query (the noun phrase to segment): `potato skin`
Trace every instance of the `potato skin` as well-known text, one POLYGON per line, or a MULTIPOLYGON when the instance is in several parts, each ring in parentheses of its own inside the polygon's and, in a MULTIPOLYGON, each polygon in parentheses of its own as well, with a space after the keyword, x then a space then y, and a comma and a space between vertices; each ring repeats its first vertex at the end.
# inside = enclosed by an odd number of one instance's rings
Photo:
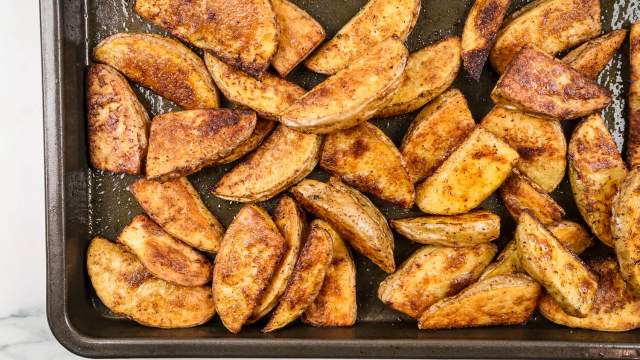
POLYGON ((632 25, 630 33, 630 79, 628 105, 628 129, 627 162, 631 168, 640 164, 640 22, 632 25))
POLYGON ((227 155, 223 158, 211 165, 221 165, 233 162, 241 158, 254 150, 261 145, 264 140, 272 131, 275 127, 277 123, 274 121, 258 118, 253 132, 247 139, 236 147, 227 155))
POLYGON ((601 72, 613 57, 624 41, 628 31, 624 29, 619 29, 606 34, 586 42, 570 52, 561 59, 570 66, 589 78, 596 79, 601 72))
POLYGON ((620 267, 621 274, 624 279, 630 286, 630 290, 640 295, 640 235, 637 230, 640 219, 640 168, 633 168, 621 184, 619 189, 612 202, 612 209, 611 226, 614 243, 614 247, 620 267))
POLYGON ((530 210, 538 220, 544 224, 551 224, 559 221, 564 217, 565 213, 564 209, 558 205, 554 199, 542 189, 530 180, 521 174, 516 169, 512 174, 504 183, 500 189, 500 194, 504 205, 512 217, 517 221, 524 210, 530 210))

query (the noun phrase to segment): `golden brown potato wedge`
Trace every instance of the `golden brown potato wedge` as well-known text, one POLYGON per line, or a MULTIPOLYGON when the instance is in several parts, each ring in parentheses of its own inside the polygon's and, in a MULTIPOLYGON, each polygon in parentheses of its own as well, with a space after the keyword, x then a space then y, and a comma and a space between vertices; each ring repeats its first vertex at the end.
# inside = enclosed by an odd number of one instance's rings
POLYGON ((205 323, 215 315, 215 309, 212 295, 210 289, 204 286, 190 287, 179 286, 154 277, 134 255, 127 252, 123 247, 101 237, 96 237, 90 243, 87 254, 87 267, 90 279, 95 290, 102 303, 113 312, 124 316, 146 326, 162 328, 183 328, 196 326, 205 323))
POLYGON ((607 106, 611 101, 611 93, 591 79, 586 77, 568 65, 539 50, 529 46, 524 46, 513 59, 499 80, 491 95, 492 100, 500 106, 518 110, 544 117, 559 120, 570 120, 591 114, 607 106))
POLYGON ((600 1, 596 0, 536 0, 515 13, 506 20, 503 28, 498 34, 495 44, 490 53, 490 58, 494 68, 501 74, 524 45, 531 45, 536 47, 548 54, 553 55, 573 47, 598 35, 601 31, 600 6, 600 1))
POLYGON ((263 201, 271 198, 298 182, 311 172, 319 160, 322 141, 322 137, 317 135, 300 133, 281 124, 261 145, 258 149, 222 177, 213 190, 214 195, 221 198, 234 201, 247 202, 263 201))
POLYGON ((444 329, 489 326, 522 324, 528 321, 536 307, 541 291, 540 285, 526 274, 510 274, 497 276, 482 280, 468 287, 458 294, 444 299, 430 306, 420 317, 418 324, 420 329, 444 329))
POLYGON ((368 258, 386 272, 391 273, 395 271, 395 264, 393 255, 394 239, 386 219, 370 200, 356 190, 342 183, 336 178, 331 178, 328 183, 308 179, 304 180, 290 190, 301 205, 320 218, 330 223, 335 230, 357 251, 368 258))
POLYGON ((213 278, 213 293, 216 309, 225 327, 233 333, 238 333, 245 322, 249 319, 269 284, 286 249, 286 243, 280 232, 268 213, 260 207, 251 204, 243 207, 236 215, 226 232, 219 251, 215 259, 213 278))
POLYGON ((270 0, 196 0, 192 1, 172 0, 135 0, 134 10, 141 16, 156 25, 169 31, 175 36, 196 46, 211 52, 227 63, 253 76, 259 77, 267 68, 277 49, 279 37, 279 30, 276 17, 270 0))
POLYGON ((613 199, 627 173, 625 165, 614 141, 600 115, 594 114, 581 122, 575 129, 571 137, 568 150, 569 168, 569 178, 576 203, 580 213, 593 232, 604 244, 613 247, 613 240, 611 232, 611 207, 613 199))
POLYGON ((601 72, 613 57, 626 38, 627 30, 623 29, 619 29, 608 33, 585 43, 570 52, 561 59, 570 66, 589 78, 596 79, 601 72))
POLYGON ((497 251, 495 244, 486 243, 470 247, 451 248, 453 247, 424 246, 406 259, 396 272, 386 277, 380 284, 378 291, 378 296, 381 301, 395 310, 402 312, 412 317, 417 318, 430 306, 443 298, 454 295, 475 281, 480 275, 482 271, 490 262, 497 251))
POLYGON ((96 61, 108 64, 122 72, 125 76, 186 109, 196 109, 217 108, 219 104, 217 91, 209 74, 201 58, 188 48, 178 41, 160 35, 143 33, 121 33, 109 37, 101 42, 94 48, 93 56, 96 61))
POLYGON ((332 133, 326 136, 321 155, 320 166, 327 171, 339 177, 344 181, 363 192, 368 193, 393 204, 408 208, 413 206, 415 195, 415 190, 407 172, 405 162, 401 154, 392 141, 376 126, 368 122, 352 128, 332 133))
POLYGON ((490 242, 498 238, 500 234, 500 217, 494 213, 484 210, 480 210, 461 215, 445 216, 428 216, 391 220, 392 227, 399 233, 410 240, 418 243, 443 246, 458 247, 474 246, 480 244, 490 242))
POLYGON ((327 223, 321 220, 315 220, 311 223, 308 237, 301 250, 294 269, 283 296, 268 323, 264 328, 263 332, 272 332, 285 326, 297 318, 314 302, 320 291, 328 270, 332 261, 334 234, 327 223))
POLYGON ((402 156, 406 160, 408 172, 413 184, 430 176, 445 160, 468 136, 476 126, 463 94, 458 89, 452 89, 441 95, 423 109, 416 117, 405 134, 401 147, 402 156))
POLYGON ((456 37, 451 37, 410 54, 398 88, 386 97, 384 107, 377 112, 376 116, 385 117, 393 116, 417 110, 449 88, 457 76, 460 68, 460 40, 456 37))
POLYGON ((223 158, 215 162, 213 165, 220 165, 230 163, 237 160, 256 149, 257 147, 261 145, 264 140, 271 132, 275 127, 277 123, 274 121, 258 118, 254 130, 249 138, 236 147, 227 155, 223 158))
POLYGON ((630 167, 634 167, 640 164, 640 22, 631 26, 630 37, 630 79, 628 105, 628 128, 627 161, 630 167))
POLYGON ((109 65, 95 64, 89 67, 87 78, 88 136, 90 160, 93 168, 119 173, 140 174, 142 169, 147 150, 148 140, 149 116, 124 77, 109 65))
POLYGON ((559 221, 565 216, 565 211, 551 196, 525 176, 515 170, 512 174, 504 183, 500 189, 500 194, 504 205, 512 217, 517 221, 523 211, 528 210, 532 212, 543 224, 551 224, 559 221))
POLYGON ((435 172, 434 174, 417 187, 416 204, 424 213, 440 215, 452 215, 465 213, 473 209, 489 196, 506 180, 519 157, 516 151, 507 144, 489 132, 481 128, 477 128, 444 162, 435 172))
POLYGON ((625 179, 621 184, 619 189, 612 202, 611 218, 614 246, 620 267, 621 274, 626 282, 631 286, 631 290, 640 295, 640 233, 637 228, 640 223, 640 168, 635 168, 630 171, 625 179))

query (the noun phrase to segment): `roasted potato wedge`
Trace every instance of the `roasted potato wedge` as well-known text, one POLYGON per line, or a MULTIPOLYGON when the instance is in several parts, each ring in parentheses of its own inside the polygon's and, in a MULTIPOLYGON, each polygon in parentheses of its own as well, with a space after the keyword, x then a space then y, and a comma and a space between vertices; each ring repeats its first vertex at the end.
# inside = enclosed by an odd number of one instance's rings
POLYGON ((420 217, 390 220, 392 227, 400 234, 412 241, 423 244, 456 247, 474 246, 480 244, 490 242, 498 238, 500 234, 500 217, 492 212, 480 210, 465 214, 449 216, 424 216, 420 217))
POLYGON ((381 301, 395 310, 402 312, 412 317, 417 318, 430 306, 443 298, 454 295, 475 281, 497 252, 497 247, 489 242, 471 247, 454 248, 450 247, 424 246, 409 257, 399 268, 396 272, 386 277, 380 284, 378 291, 378 296, 381 301))
POLYGON ((367 122, 352 128, 332 133, 326 136, 321 155, 320 166, 327 171, 339 177, 344 181, 363 192, 368 193, 393 204, 408 208, 412 207, 415 197, 415 190, 407 172, 405 162, 401 154, 392 141, 376 126, 367 122))
POLYGON ((103 304, 113 312, 124 316, 145 326, 164 328, 183 328, 196 326, 205 323, 215 315, 215 309, 212 295, 210 289, 204 286, 190 287, 179 286, 154 277, 134 255, 127 252, 123 247, 101 237, 96 237, 90 243, 87 254, 87 268, 92 285, 103 304))
POLYGON ((330 223, 335 230, 357 251, 368 258, 386 272, 391 273, 395 271, 395 264, 393 255, 394 239, 388 224, 384 216, 368 198, 349 186, 345 185, 335 178, 331 178, 328 184, 307 178, 289 190, 302 206, 320 218, 330 223))
POLYGON ((270 199, 307 176, 313 169, 319 160, 322 141, 322 137, 317 135, 300 133, 281 124, 255 151, 223 176, 216 185, 213 191, 215 196, 232 201, 249 202, 261 201, 270 199))
POLYGON ((620 271, 625 281, 631 286, 631 290, 640 296, 640 232, 637 230, 640 223, 640 168, 634 168, 629 173, 625 179, 621 184, 619 190, 612 201, 611 220, 615 251, 620 265, 620 271))
POLYGON ((519 157, 517 152, 504 142, 489 132, 478 127, 444 162, 435 172, 434 174, 417 187, 416 204, 424 213, 440 215, 452 215, 465 213, 473 209, 489 196, 506 180, 519 157))
POLYGON ((401 153, 406 162, 409 175, 413 184, 430 176, 445 160, 468 136, 476 126, 463 94, 458 89, 452 89, 441 95, 423 109, 412 122, 403 139, 401 147, 401 153))
POLYGON ((570 52, 561 59, 570 66, 589 78, 596 79, 601 72, 613 57, 624 41, 628 31, 624 29, 620 29, 608 33, 585 43, 570 52))
POLYGON ((268 213, 258 206, 250 204, 243 207, 236 215, 226 232, 219 251, 215 259, 213 275, 213 293, 216 309, 225 327, 233 333, 238 333, 245 322, 249 319, 269 284, 286 249, 286 243, 280 232, 268 213))
POLYGON ((93 57, 96 61, 110 65, 135 82, 170 100, 185 109, 196 109, 217 108, 219 104, 217 91, 209 74, 201 58, 188 48, 178 41, 160 35, 144 33, 120 33, 109 37, 98 44, 93 51, 93 57))
POLYGON ((314 302, 320 291, 329 268, 332 261, 334 234, 327 223, 321 220, 315 220, 311 223, 308 237, 301 250, 283 296, 269 321, 263 330, 265 332, 272 332, 285 326, 297 318, 314 302))
POLYGON ((135 0, 134 10, 142 17, 156 25, 171 32, 175 36, 198 47, 211 52, 227 63, 253 76, 260 77, 266 69, 277 50, 280 32, 275 14, 270 0, 197 0, 193 1, 171 0, 135 0))
POLYGON ((525 176, 515 170, 512 174, 504 183, 500 189, 500 194, 504 205, 512 217, 517 221, 523 211, 528 210, 532 212, 536 218, 544 224, 551 224, 559 221, 565 216, 565 211, 551 196, 525 176))
POLYGON ((640 22, 631 26, 630 39, 630 79, 628 105, 628 128, 627 161, 630 167, 634 167, 640 164, 640 22))
POLYGON ((254 150, 261 145, 264 140, 272 131, 275 127, 277 123, 274 121, 258 118, 253 132, 246 140, 236 147, 227 155, 223 158, 215 162, 213 165, 220 165, 230 163, 241 158, 254 150))
POLYGON ((420 317, 418 324, 420 329, 444 329, 489 326, 522 324, 528 321, 536 307, 541 291, 540 285, 526 274, 510 274, 497 276, 482 280, 470 286, 454 296, 446 298, 430 306, 420 317))
POLYGON ((581 122, 575 129, 571 137, 568 150, 569 168, 569 178, 576 203, 580 213, 593 232, 604 244, 613 247, 614 243, 611 232, 611 207, 613 199, 627 173, 625 165, 613 139, 599 114, 594 114, 581 122))

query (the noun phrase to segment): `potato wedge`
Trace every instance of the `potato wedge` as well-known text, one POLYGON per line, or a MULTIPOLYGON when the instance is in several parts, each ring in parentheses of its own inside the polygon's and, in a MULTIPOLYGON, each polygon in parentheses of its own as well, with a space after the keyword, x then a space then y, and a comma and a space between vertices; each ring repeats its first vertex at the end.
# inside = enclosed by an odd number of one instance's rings
POLYGON ((559 221, 565 216, 565 211, 551 196, 525 176, 515 170, 512 174, 504 183, 500 189, 500 194, 504 205, 512 217, 517 221, 523 211, 528 210, 532 212, 536 218, 544 224, 551 224, 559 221))
POLYGON ((440 215, 452 215, 465 213, 475 208, 490 195, 506 180, 519 157, 516 151, 507 144, 489 132, 478 127, 444 162, 431 176, 417 187, 416 204, 424 213, 440 215))
POLYGON ((428 216, 391 220, 392 227, 400 234, 412 241, 423 244, 456 247, 474 246, 480 244, 490 242, 498 238, 500 234, 500 217, 494 213, 484 210, 480 210, 461 215, 445 216, 428 216))
POLYGON ((146 154, 148 142, 149 116, 124 77, 109 65, 95 64, 89 67, 87 78, 88 137, 90 161, 93 167, 97 169, 118 173, 140 174, 146 154))
POLYGON ((193 1, 171 0, 135 0, 134 11, 153 24, 169 31, 175 36, 198 47, 211 52, 227 63, 255 77, 260 77, 267 68, 277 49, 279 38, 279 30, 277 20, 270 0, 197 0, 193 1))
POLYGON ((245 322, 249 319, 269 284, 286 249, 286 244, 276 225, 266 211, 255 205, 250 204, 243 207, 236 215, 226 232, 219 251, 215 259, 213 275, 213 293, 216 309, 225 327, 233 333, 238 333, 245 322))
POLYGON ((552 121, 534 116, 518 111, 496 106, 481 121, 480 126, 502 139, 518 152, 520 157, 516 165, 518 170, 547 192, 553 191, 564 178, 566 166, 567 143, 559 121, 552 121))
POLYGON ((570 66, 589 78, 596 79, 601 72, 613 57, 626 38, 627 30, 623 29, 619 29, 598 37, 583 44, 570 52, 561 59, 570 66))
POLYGON ((541 291, 540 285, 527 275, 521 274, 510 274, 497 276, 482 280, 468 287, 458 294, 444 299, 430 306, 420 317, 418 324, 419 329, 445 329, 490 326, 524 324, 529 320, 536 307, 541 291))
POLYGON ((383 103, 386 96, 397 88, 407 62, 408 51, 402 42, 395 38, 390 38, 371 48, 345 68, 322 82, 294 103, 280 115, 279 121, 288 126, 301 131, 319 133, 327 133, 352 127, 371 118, 383 103))
POLYGON ((611 213, 612 233, 614 241, 614 246, 618 261, 620 265, 620 270, 624 280, 630 285, 630 289, 640 296, 640 233, 637 229, 640 222, 640 168, 634 168, 629 172, 627 176, 621 184, 619 190, 613 199, 611 213))
POLYGON ((401 147, 401 153, 406 162, 409 175, 413 184, 430 176, 445 160, 468 136, 476 126, 463 94, 458 89, 452 89, 441 95, 423 109, 413 121, 404 136, 401 147))
POLYGON ((497 36, 495 44, 490 53, 490 58, 494 68, 500 73, 504 72, 507 66, 524 45, 528 44, 536 47, 548 54, 554 55, 571 48, 598 35, 601 31, 600 1, 596 0, 536 0, 515 13, 506 20, 504 26, 497 36))
POLYGON ((210 289, 204 286, 190 287, 179 286, 154 277, 134 255, 127 252, 123 247, 101 237, 96 237, 90 243, 87 253, 87 268, 91 282, 102 303, 113 312, 124 316, 145 326, 164 328, 184 328, 196 326, 205 323, 215 315, 215 309, 212 295, 210 289))
POLYGON ((498 81, 491 94, 492 101, 503 107, 523 111, 535 115, 558 120, 570 120, 591 114, 607 106, 612 101, 610 91, 600 86, 593 80, 588 78, 561 61, 530 46, 524 46, 514 58, 498 81))
POLYGON ((307 176, 313 169, 319 160, 322 141, 322 137, 317 135, 300 133, 281 124, 251 155, 238 164, 221 178, 213 190, 215 196, 232 201, 249 202, 261 201, 270 199, 307 176))
POLYGON ((246 140, 236 147, 227 155, 223 158, 211 165, 220 165, 230 163, 241 158, 254 150, 261 145, 264 140, 272 131, 276 127, 276 122, 274 121, 258 118, 253 132, 246 140))
POLYGON ((405 162, 401 154, 392 141, 376 126, 367 122, 355 127, 329 134, 325 138, 320 160, 320 166, 327 171, 339 177, 344 181, 363 192, 368 193, 393 204, 408 208, 412 207, 415 199, 415 190, 407 172, 405 162))
POLYGON ((568 148, 569 170, 569 178, 576 203, 580 213, 593 232, 602 242, 610 247, 614 246, 611 230, 611 207, 613 199, 627 173, 625 165, 613 139, 599 114, 594 114, 581 122, 575 129, 571 137, 568 148))
POLYGON ((263 330, 265 332, 272 332, 285 326, 297 318, 314 302, 320 291, 328 270, 332 261, 334 234, 327 223, 321 220, 315 220, 311 223, 308 237, 301 250, 294 269, 283 296, 269 321, 263 330))
POLYGON ((420 108, 449 88, 457 76, 460 68, 460 39, 456 37, 450 37, 435 44, 423 48, 409 55, 406 67, 402 76, 400 84, 396 90, 386 97, 384 107, 377 112, 376 116, 387 117, 411 112, 420 108))
POLYGON ((335 230, 357 251, 368 258, 386 272, 391 273, 395 271, 395 265, 393 253, 394 245, 394 239, 386 219, 370 200, 356 190, 342 183, 336 178, 331 178, 328 184, 307 178, 289 190, 302 206, 320 218, 330 223, 335 230))
POLYGON ((208 72, 201 58, 188 48, 178 41, 160 35, 144 33, 120 33, 106 38, 93 49, 93 57, 96 61, 107 64, 115 68, 133 81, 152 90, 159 95, 168 99, 185 109, 198 109, 215 108, 219 107, 218 93, 208 72))
POLYGON ((454 248, 450 247, 424 246, 406 259, 396 272, 386 277, 380 284, 378 291, 378 296, 381 301, 393 309, 404 313, 412 317, 417 318, 430 306, 443 298, 454 295, 475 281, 497 252, 497 247, 489 242, 471 247, 454 248))
POLYGON ((193 110, 162 114, 153 118, 150 134, 149 147, 146 162, 146 173, 148 179, 160 179, 164 180, 188 175, 197 172, 203 168, 219 161, 250 137, 254 130, 256 122, 256 116, 254 112, 245 110, 213 109, 209 110, 193 110))
POLYGON ((628 105, 628 129, 627 160, 630 167, 634 167, 640 164, 640 22, 631 26, 630 37, 630 79, 628 105))

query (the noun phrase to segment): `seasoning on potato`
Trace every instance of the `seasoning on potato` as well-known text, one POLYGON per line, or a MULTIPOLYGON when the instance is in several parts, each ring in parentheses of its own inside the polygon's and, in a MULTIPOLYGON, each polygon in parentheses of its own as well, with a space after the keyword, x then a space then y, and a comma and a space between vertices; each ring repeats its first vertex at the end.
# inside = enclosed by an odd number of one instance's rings
POLYGON ((504 205, 512 217, 517 221, 524 210, 529 210, 544 224, 551 224, 559 221, 564 217, 565 213, 564 209, 558 205, 553 198, 529 179, 515 170, 512 174, 501 187, 499 191, 504 205))
POLYGON ((627 30, 623 29, 618 29, 586 42, 573 50, 563 57, 562 61, 566 63, 570 66, 589 78, 596 79, 600 73, 610 61, 623 43, 627 34, 627 30))
POLYGON ((640 22, 632 25, 630 33, 630 79, 628 103, 628 126, 627 162, 630 167, 634 167, 640 163, 640 22))
POLYGON ((612 202, 611 219, 611 226, 614 243, 614 247, 620 267, 620 271, 624 279, 628 284, 633 292, 640 295, 640 235, 637 230, 640 219, 640 169, 635 168, 630 171, 625 179, 620 185, 619 189, 612 202))

